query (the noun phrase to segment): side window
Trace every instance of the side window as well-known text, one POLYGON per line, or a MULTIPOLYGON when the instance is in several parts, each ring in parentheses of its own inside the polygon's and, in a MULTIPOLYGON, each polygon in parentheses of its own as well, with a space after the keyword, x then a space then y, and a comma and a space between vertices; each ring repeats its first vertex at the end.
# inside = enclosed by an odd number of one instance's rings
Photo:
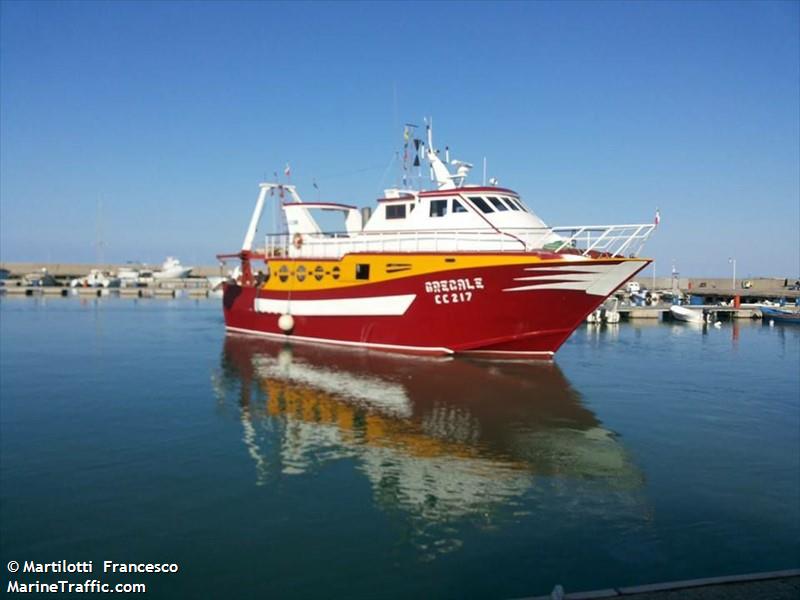
POLYGON ((494 211, 485 200, 481 197, 468 197, 482 212, 486 213, 490 213, 494 212, 494 211))
POLYGON ((413 212, 414 209, 416 205, 415 203, 412 203, 408 205, 408 211, 409 213, 413 212))
POLYGON ((452 199, 452 207, 451 212, 454 213, 467 213, 467 209, 456 199, 452 199))
POLYGON ((504 200, 507 205, 514 211, 519 211, 520 209, 512 200, 512 199, 505 197, 501 199, 504 200))
POLYGON ((387 204, 386 207, 386 219, 404 219, 406 216, 406 204, 387 204))
POLYGON ((500 201, 500 199, 496 197, 488 197, 489 200, 496 209, 501 212, 504 211, 508 211, 508 209, 506 205, 500 201))
POLYGON ((356 269, 355 278, 358 280, 369 280, 370 264, 356 264, 356 269))
POLYGON ((445 216, 447 212, 447 208, 448 200, 432 200, 430 204, 430 217, 440 217, 445 216))

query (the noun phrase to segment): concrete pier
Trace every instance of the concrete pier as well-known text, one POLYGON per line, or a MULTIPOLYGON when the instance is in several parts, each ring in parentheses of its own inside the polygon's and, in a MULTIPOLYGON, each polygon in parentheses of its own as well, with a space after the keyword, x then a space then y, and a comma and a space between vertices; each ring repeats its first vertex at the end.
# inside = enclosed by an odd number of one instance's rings
MULTIPOLYGON (((715 304, 722 299, 730 299, 737 295, 746 303, 751 299, 773 299, 785 298, 792 304, 796 298, 800 298, 800 289, 793 289, 800 280, 797 276, 777 277, 758 277, 752 276, 738 277, 734 283, 733 278, 685 277, 674 278, 668 277, 653 278, 647 274, 648 269, 634 279, 644 288, 659 290, 678 290, 685 294, 690 294, 707 299, 707 304, 715 304)), ((85 276, 93 268, 114 272, 122 268, 159 268, 140 264, 100 264, 21 262, 0 262, 0 268, 9 270, 12 277, 21 277, 30 273, 40 273, 43 269, 63 283, 71 279, 85 276)), ((181 287, 204 286, 208 276, 220 276, 224 274, 219 264, 194 266, 190 277, 186 279, 158 282, 164 287, 171 285, 181 287)), ((228 262, 228 268, 235 266, 237 261, 232 260, 228 262)))
MULTIPOLYGON (((747 600, 755 598, 774 600, 795 600, 800 597, 800 569, 789 570, 669 582, 628 587, 622 587, 574 593, 565 589, 562 600, 581 600, 615 598, 630 598, 634 600, 747 600)), ((551 594, 521 600, 551 600, 555 597, 551 594)))
POLYGON ((176 288, 145 287, 137 288, 96 288, 86 287, 77 288, 49 286, 2 286, 0 290, 0 294, 12 296, 58 296, 62 297, 77 296, 82 298, 97 297, 148 298, 174 298, 184 295, 194 298, 209 297, 208 287, 176 288))

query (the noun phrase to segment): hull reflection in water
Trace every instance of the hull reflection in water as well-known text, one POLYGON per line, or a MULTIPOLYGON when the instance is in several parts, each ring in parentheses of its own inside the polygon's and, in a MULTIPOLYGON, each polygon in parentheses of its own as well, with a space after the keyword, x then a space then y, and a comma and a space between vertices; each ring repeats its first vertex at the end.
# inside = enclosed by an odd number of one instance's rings
POLYGON ((461 359, 416 358, 306 345, 289 346, 255 337, 229 335, 225 340, 218 394, 224 403, 237 402, 243 424, 245 445, 256 463, 258 482, 264 484, 270 475, 307 473, 329 460, 347 457, 356 459, 373 488, 377 502, 389 509, 400 509, 427 520, 439 521, 472 515, 486 516, 494 506, 505 505, 535 488, 537 478, 601 480, 604 488, 623 492, 639 488, 642 479, 614 434, 603 428, 593 413, 583 406, 578 395, 555 364, 477 362, 461 359))

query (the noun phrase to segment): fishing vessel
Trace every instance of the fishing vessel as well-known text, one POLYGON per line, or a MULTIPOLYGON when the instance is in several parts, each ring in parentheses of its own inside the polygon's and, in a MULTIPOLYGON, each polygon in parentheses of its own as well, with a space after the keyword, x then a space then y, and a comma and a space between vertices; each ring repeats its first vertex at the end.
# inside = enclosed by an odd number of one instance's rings
POLYGON ((638 254, 656 224, 548 227, 515 191, 491 182, 475 186, 465 182, 472 165, 435 150, 432 129, 426 126, 426 140, 413 139, 405 132, 405 146, 416 152, 414 165, 426 160, 433 184, 428 191, 406 185, 386 190, 372 210, 360 210, 354 205, 302 200, 294 184, 263 182, 240 252, 218 255, 219 260, 239 259, 242 276, 225 284, 222 300, 227 330, 309 342, 336 344, 423 355, 475 354, 549 360, 577 326, 618 288, 651 262, 638 254), (256 235, 265 205, 270 198, 283 214, 285 231, 265 236, 263 246, 256 247, 256 235), (342 231, 323 231, 315 215, 321 212, 338 213, 345 223, 342 231))

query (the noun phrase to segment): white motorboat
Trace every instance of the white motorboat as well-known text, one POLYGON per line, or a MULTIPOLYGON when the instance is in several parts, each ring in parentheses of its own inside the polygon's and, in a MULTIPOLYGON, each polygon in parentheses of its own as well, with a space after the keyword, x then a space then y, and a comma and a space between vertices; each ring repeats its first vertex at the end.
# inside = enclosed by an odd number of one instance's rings
POLYGON ((223 298, 223 285, 228 279, 227 277, 219 276, 207 276, 208 288, 208 293, 209 297, 214 297, 223 298))
POLYGON ((120 278, 116 277, 105 271, 98 269, 91 269, 87 276, 70 280, 70 287, 75 288, 81 287, 104 288, 118 288, 121 284, 120 278))
POLYGON ((606 303, 604 317, 606 323, 611 324, 619 323, 621 318, 618 310, 619 306, 619 299, 615 296, 611 301, 606 303))
POLYGON ((167 257, 160 270, 152 272, 152 277, 157 280, 162 279, 174 279, 187 277, 193 269, 192 267, 187 267, 181 264, 179 259, 172 257, 167 257))
POLYGON ((137 287, 139 283, 140 273, 141 273, 140 269, 130 266, 118 268, 117 275, 121 282, 121 287, 137 287))
POLYGON ((683 306, 675 305, 670 307, 670 312, 673 318, 673 319, 691 323, 702 324, 705 322, 705 318, 701 310, 695 310, 687 308, 683 306))

